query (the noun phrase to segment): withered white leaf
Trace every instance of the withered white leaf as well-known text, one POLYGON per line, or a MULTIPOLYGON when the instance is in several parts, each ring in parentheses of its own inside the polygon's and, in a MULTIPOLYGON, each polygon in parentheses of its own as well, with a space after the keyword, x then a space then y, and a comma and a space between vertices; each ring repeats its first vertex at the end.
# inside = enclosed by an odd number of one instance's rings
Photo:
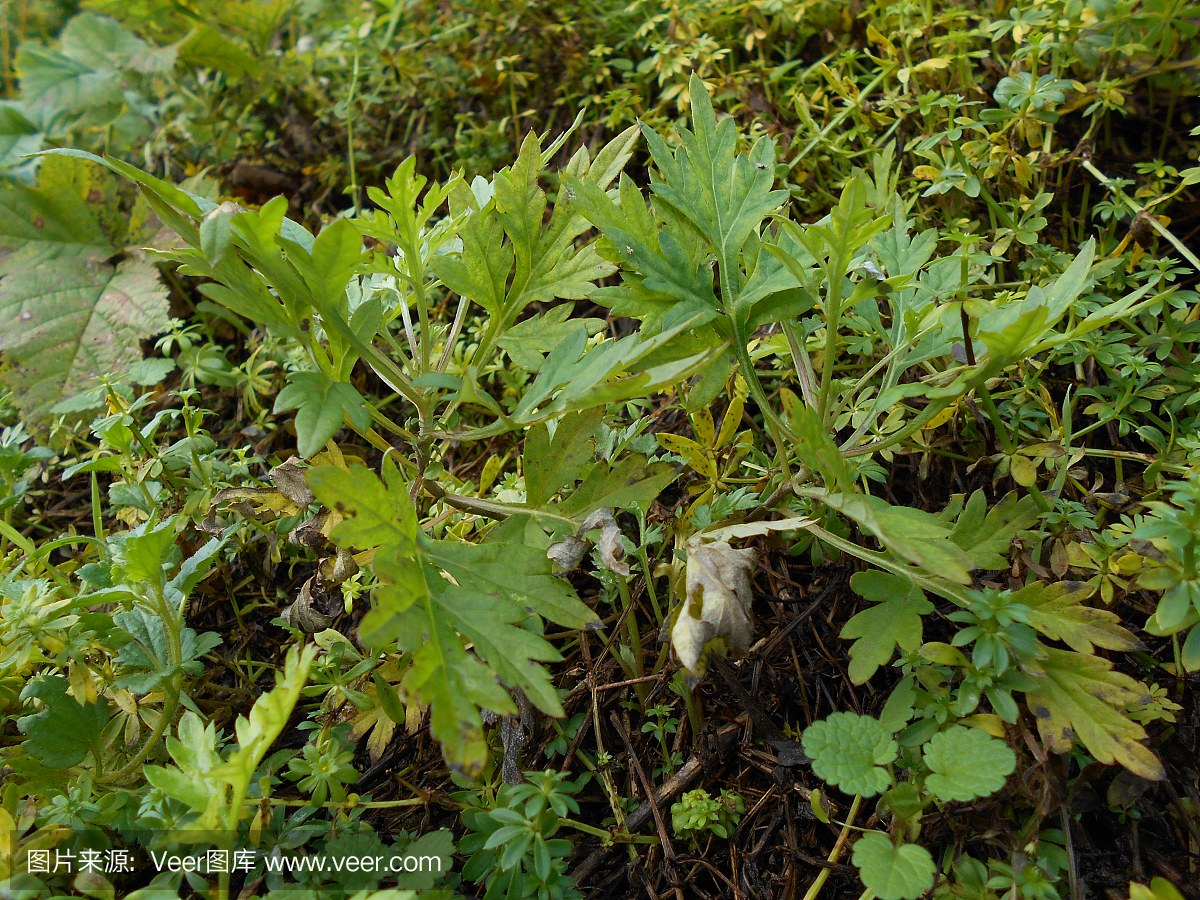
POLYGON ((565 574, 573 571, 580 565, 588 550, 589 546, 587 542, 575 536, 571 535, 564 539, 554 543, 546 551, 547 558, 554 564, 556 573, 565 574))
POLYGON ((553 563, 560 574, 571 572, 581 564, 590 544, 579 536, 594 529, 601 529, 601 534, 596 544, 603 564, 612 571, 626 577, 632 574, 628 564, 623 561, 624 548, 621 543, 621 532, 610 508, 601 508, 589 515, 580 526, 578 535, 572 535, 551 545, 547 550, 547 558, 553 563))
POLYGON ((282 611, 281 618, 289 625, 307 634, 318 633, 330 627, 342 607, 341 592, 330 590, 320 582, 320 576, 316 575, 310 578, 304 583, 296 600, 282 611))
POLYGON ((270 479, 280 494, 301 507, 305 507, 315 502, 315 496, 307 484, 305 477, 307 468, 298 457, 293 456, 281 464, 273 468, 269 474, 270 479))
POLYGON ((601 508, 592 513, 584 522, 580 529, 581 533, 598 528, 602 529, 597 545, 601 559, 605 566, 615 573, 628 577, 631 573, 629 566, 623 560, 624 549, 621 544, 621 531, 613 516, 611 509, 601 508))
POLYGON ((756 561, 756 552, 752 549, 734 549, 725 541, 707 542, 694 538, 688 542, 688 557, 686 573, 686 597, 671 632, 672 644, 684 668, 694 675, 702 674, 705 668, 701 661, 706 649, 715 639, 722 638, 726 648, 735 655, 743 655, 748 651, 753 631, 751 575, 756 561))

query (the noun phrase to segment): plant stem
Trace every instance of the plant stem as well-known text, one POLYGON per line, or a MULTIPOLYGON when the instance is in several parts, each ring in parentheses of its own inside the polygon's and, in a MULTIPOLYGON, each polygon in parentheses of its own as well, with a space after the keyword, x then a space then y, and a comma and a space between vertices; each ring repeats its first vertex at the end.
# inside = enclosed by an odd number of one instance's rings
POLYGON ((849 812, 833 848, 827 858, 830 867, 822 869, 804 896, 803 900, 815 900, 819 895, 829 876, 833 866, 839 859, 853 828, 852 824, 858 813, 862 800, 862 795, 855 795, 849 812))

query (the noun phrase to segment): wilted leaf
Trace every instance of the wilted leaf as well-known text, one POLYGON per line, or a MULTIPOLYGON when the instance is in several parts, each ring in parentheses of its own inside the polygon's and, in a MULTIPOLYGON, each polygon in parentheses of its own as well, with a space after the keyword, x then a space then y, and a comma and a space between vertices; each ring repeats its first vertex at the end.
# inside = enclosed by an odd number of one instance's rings
MULTIPOLYGON (((580 534, 597 529, 601 531, 596 543, 602 563, 610 570, 627 578, 632 572, 622 558, 624 551, 621 541, 621 530, 614 518, 611 509, 603 508, 594 512, 584 521, 579 530, 580 534)), ((573 537, 553 545, 547 552, 547 556, 565 571, 569 571, 578 566, 581 559, 575 561, 573 566, 567 566, 579 544, 583 544, 586 552, 587 543, 573 537)))
POLYGON ((754 549, 735 549, 725 542, 704 543, 702 535, 689 541, 686 577, 686 595, 671 633, 672 644, 684 668, 695 675, 703 672, 702 658, 714 641, 720 640, 723 648, 740 655, 748 651, 753 630, 751 575, 757 557, 754 549))

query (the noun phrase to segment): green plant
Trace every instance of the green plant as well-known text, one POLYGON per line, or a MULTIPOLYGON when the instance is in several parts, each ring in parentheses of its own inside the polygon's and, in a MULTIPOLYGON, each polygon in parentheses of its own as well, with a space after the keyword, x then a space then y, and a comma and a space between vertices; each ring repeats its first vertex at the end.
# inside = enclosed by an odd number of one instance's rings
MULTIPOLYGON (((1190 824, 1195 810, 1155 779, 1189 774, 1173 715, 1189 703, 1196 634, 1190 526, 1198 454, 1192 233, 1196 172, 1190 125, 1196 11, 1189 2, 865 3, 853 25, 830 0, 571 4, 229 3, 200 16, 187 3, 89 1, 56 41, 50 23, 71 13, 40 2, 0 14, 7 100, 0 102, 0 295, 7 402, 0 437, 0 712, 9 720, 0 818, 20 890, 118 895, 147 886, 132 878, 31 877, 22 852, 67 845, 66 828, 117 850, 140 823, 164 830, 219 820, 233 846, 375 855, 413 846, 430 810, 451 806, 437 746, 457 782, 516 771, 538 753, 593 780, 464 795, 472 871, 492 894, 586 890, 609 844, 651 844, 627 869, 643 891, 681 876, 719 893, 725 853, 749 892, 792 891, 804 876, 794 852, 786 776, 815 787, 772 721, 804 722, 818 777, 880 797, 871 831, 854 840, 862 798, 836 813, 814 789, 813 815, 839 817, 826 867, 808 893, 843 889, 845 851, 876 896, 1063 897, 1081 893, 1079 861, 1136 825, 1140 847, 1190 824), (676 827, 709 857, 653 851, 653 795, 691 778, 676 827), (1146 794, 1070 816, 1109 763, 1146 794), (140 193, 59 154, 22 159, 20 153, 66 143, 96 152, 140 193), (720 673, 754 688, 726 693, 700 681, 718 653, 751 658, 720 673), (737 766, 709 767, 734 730, 753 738, 737 766), (600 841, 577 856, 548 833, 564 826, 600 841), (658 696, 667 683, 688 709, 687 728, 658 696), (289 673, 266 710, 254 701, 279 670, 289 673), (126 565, 127 548, 158 562, 162 577, 126 565), (171 592, 191 560, 212 578, 171 592), (309 665, 287 664, 292 645, 312 641, 309 665), (532 710, 572 717, 549 735, 532 710), (154 357, 140 361, 140 339, 161 333, 154 357), (756 865, 786 843, 784 870, 756 865), (758 797, 734 828, 735 796, 758 797), (1067 797, 1055 822, 1044 798, 1067 797), (1002 779, 1013 752, 1023 777, 1002 779)), ((150 889, 223 894, 290 890, 294 881, 260 868, 245 881, 164 875, 150 889)), ((379 878, 342 872, 299 879, 312 892, 377 891, 379 878)), ((445 832, 426 838, 440 860, 453 851, 445 832)))
MULTIPOLYGON (((920 748, 912 747, 903 752, 891 729, 879 719, 842 712, 815 723, 804 732, 803 745, 818 776, 856 798, 845 827, 848 831, 861 798, 881 795, 880 808, 893 818, 892 835, 869 831, 854 843, 853 860, 867 889, 883 900, 914 900, 932 887, 937 866, 927 849, 914 842, 920 831, 920 818, 925 809, 935 804, 971 801, 997 792, 1016 767, 1016 755, 1000 740, 976 729, 954 725, 933 735, 920 748), (898 777, 897 769, 908 771, 907 779, 898 777)), ((808 896, 813 897, 825 881, 820 877, 808 896)))
POLYGON ((1197 559, 1200 537, 1200 477, 1190 472, 1188 479, 1167 484, 1170 501, 1152 501, 1147 504, 1149 513, 1132 534, 1133 538, 1148 541, 1159 554, 1144 563, 1138 575, 1138 585, 1150 590, 1163 591, 1157 609, 1146 625, 1146 630, 1155 635, 1187 634, 1177 657, 1184 670, 1190 672, 1200 670, 1200 629, 1194 627, 1200 620, 1200 563, 1197 559))
POLYGON ((583 896, 576 890, 575 882, 566 872, 571 845, 568 840, 554 837, 568 813, 579 813, 579 806, 574 796, 580 788, 563 773, 547 771, 540 773, 526 773, 527 783, 501 786, 493 805, 472 807, 462 813, 463 822, 471 833, 460 842, 460 850, 472 855, 463 870, 463 877, 486 887, 485 897, 534 896, 541 898, 567 898, 583 896))
POLYGON ((677 838, 694 841, 707 832, 724 840, 729 838, 745 811, 744 801, 738 794, 723 790, 718 798, 714 798, 703 788, 684 793, 680 800, 671 806, 672 831, 677 838))

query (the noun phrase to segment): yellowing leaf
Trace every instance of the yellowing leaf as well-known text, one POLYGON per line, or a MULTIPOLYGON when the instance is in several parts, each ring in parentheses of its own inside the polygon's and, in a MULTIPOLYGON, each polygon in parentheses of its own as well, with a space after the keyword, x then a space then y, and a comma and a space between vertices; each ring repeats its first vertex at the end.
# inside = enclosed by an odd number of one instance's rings
POLYGON ((1024 589, 1016 594, 1030 607, 1029 624, 1043 634, 1054 640, 1061 640, 1079 653, 1091 654, 1096 646, 1112 650, 1131 650, 1143 646, 1137 637, 1121 625, 1119 616, 1112 612, 1084 605, 1083 601, 1095 593, 1089 584, 1076 582, 1061 582, 1048 585, 1036 585, 1024 589))
POLYGON ((1161 779, 1164 773, 1161 762, 1143 743, 1147 736, 1142 726, 1130 719, 1125 713, 1128 708, 1148 704, 1152 698, 1145 686, 1125 675, 1112 671, 1111 662, 1086 654, 1048 648, 1042 665, 1043 675, 1038 689, 1027 693, 1027 704, 1035 715, 1039 733, 1050 749, 1058 754, 1068 752, 1077 738, 1090 754, 1101 763, 1122 765, 1135 774, 1151 780, 1161 779))
POLYGON ((669 451, 683 456, 689 466, 698 473, 711 480, 716 480, 717 476, 716 463, 705 448, 694 440, 678 435, 665 433, 661 433, 655 436, 659 444, 669 451))
POLYGON ((713 448, 715 444, 715 426, 712 414, 708 407, 701 407, 691 414, 690 418, 693 429, 702 446, 708 448, 713 448))
POLYGON ((958 410, 958 403, 948 406, 923 425, 921 431, 930 431, 935 430, 947 422, 954 418, 958 410))
POLYGON ((735 376, 733 391, 714 445, 715 449, 723 449, 731 443, 741 423, 747 391, 747 384, 741 376, 735 376))

